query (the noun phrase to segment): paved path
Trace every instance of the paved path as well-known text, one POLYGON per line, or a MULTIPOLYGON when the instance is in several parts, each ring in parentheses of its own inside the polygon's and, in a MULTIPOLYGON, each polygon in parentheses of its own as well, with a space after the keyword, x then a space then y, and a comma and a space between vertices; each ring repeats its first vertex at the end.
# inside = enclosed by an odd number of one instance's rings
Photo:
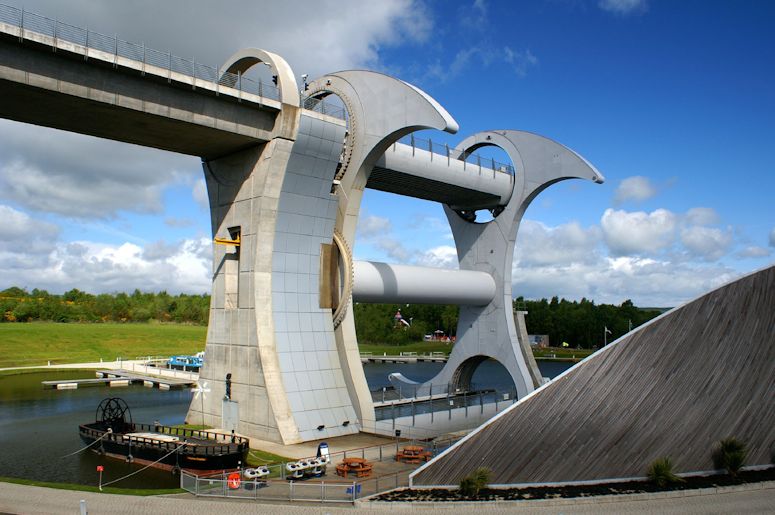
POLYGON ((682 515, 705 514, 775 514, 775 481, 760 484, 725 488, 710 493, 690 492, 605 497, 575 501, 536 501, 524 501, 516 503, 466 504, 451 506, 447 504, 433 505, 415 505, 395 503, 373 505, 341 506, 310 504, 292 504, 270 505, 247 501, 195 498, 187 494, 167 497, 139 497, 80 492, 0 483, 0 513, 27 514, 78 514, 80 499, 86 500, 88 512, 94 515, 140 513, 144 515, 160 514, 169 515, 181 515, 217 513, 222 514, 247 514, 281 512, 285 515, 364 513, 382 514, 392 512, 404 513, 438 511, 448 514, 469 514, 473 512, 488 514, 524 513, 539 514, 669 514, 682 515))

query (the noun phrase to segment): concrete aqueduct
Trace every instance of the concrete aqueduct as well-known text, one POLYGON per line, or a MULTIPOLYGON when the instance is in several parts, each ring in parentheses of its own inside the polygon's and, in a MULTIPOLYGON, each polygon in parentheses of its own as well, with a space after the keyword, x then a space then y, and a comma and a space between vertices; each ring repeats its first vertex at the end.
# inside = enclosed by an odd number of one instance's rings
POLYGON ((493 357, 508 370, 521 398, 538 386, 539 377, 526 358, 524 318, 511 313, 511 264, 520 220, 530 202, 546 187, 562 179, 579 178, 602 182, 601 173, 575 152, 545 137, 517 130, 491 130, 466 137, 457 147, 419 148, 397 142, 421 128, 457 133, 459 125, 439 103, 418 88, 394 78, 370 71, 342 71, 313 80, 302 94, 289 65, 277 54, 257 49, 240 50, 216 70, 160 52, 4 7, 0 19, 0 117, 202 157, 209 195, 213 236, 226 244, 214 246, 212 299, 206 349, 207 361, 200 379, 212 390, 203 403, 192 403, 187 421, 232 429, 244 435, 288 444, 359 432, 393 433, 390 426, 377 420, 359 356, 351 302, 458 303, 461 309, 456 343, 446 367, 429 384, 419 385, 399 376, 394 380, 420 392, 433 382, 465 388, 478 363, 493 357), (460 270, 442 270, 352 261, 352 250, 365 187, 443 203, 455 240, 460 270), (256 64, 269 66, 278 87, 250 81, 244 74, 256 64), (477 148, 499 146, 512 161, 508 166, 475 157, 477 148), (335 94, 344 104, 344 111, 334 109, 323 99, 335 94), (487 209, 494 220, 477 224, 475 211, 487 209))

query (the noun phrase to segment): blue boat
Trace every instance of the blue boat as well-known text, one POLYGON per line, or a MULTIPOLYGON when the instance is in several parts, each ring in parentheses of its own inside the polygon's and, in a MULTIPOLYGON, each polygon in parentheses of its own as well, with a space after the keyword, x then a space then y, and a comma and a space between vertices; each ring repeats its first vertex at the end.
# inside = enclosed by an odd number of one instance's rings
POLYGON ((167 362, 167 367, 169 368, 188 371, 199 372, 203 364, 203 358, 199 356, 177 355, 169 358, 167 362))

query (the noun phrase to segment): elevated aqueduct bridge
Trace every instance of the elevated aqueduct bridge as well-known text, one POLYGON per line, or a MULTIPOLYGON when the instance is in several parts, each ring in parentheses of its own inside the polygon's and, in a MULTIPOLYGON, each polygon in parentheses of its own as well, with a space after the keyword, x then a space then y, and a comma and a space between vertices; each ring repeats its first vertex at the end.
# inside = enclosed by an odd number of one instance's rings
MULTIPOLYGON (((412 133, 425 128, 457 133, 458 124, 442 106, 421 90, 395 78, 369 71, 341 71, 315 79, 302 93, 289 66, 279 55, 257 49, 239 50, 218 69, 5 6, 0 6, 0 117, 201 157, 207 184, 214 237, 227 244, 214 246, 212 299, 206 348, 207 362, 200 377, 212 390, 203 403, 192 403, 187 421, 234 429, 241 434, 288 444, 364 431, 392 434, 397 420, 378 421, 359 356, 351 302, 459 303, 457 342, 444 369, 428 383, 416 384, 398 375, 394 381, 419 395, 432 395, 431 384, 465 391, 478 364, 491 357, 507 369, 521 398, 541 382, 525 340, 524 313, 511 313, 511 266, 519 221, 532 199, 550 184, 571 177, 603 182, 602 174, 575 152, 545 137, 517 130, 488 131, 465 137, 455 148, 413 139, 412 133), (456 241, 459 271, 352 261, 352 250, 364 187, 442 203, 456 241), (266 84, 244 76, 256 64, 268 66, 277 84, 266 84), (500 147, 512 162, 504 165, 474 153, 486 146, 500 147), (477 210, 489 210, 495 218, 483 224, 476 221, 477 210), (323 100, 332 94, 340 99, 344 109, 323 100)), ((451 428, 437 420, 439 431, 451 428)))

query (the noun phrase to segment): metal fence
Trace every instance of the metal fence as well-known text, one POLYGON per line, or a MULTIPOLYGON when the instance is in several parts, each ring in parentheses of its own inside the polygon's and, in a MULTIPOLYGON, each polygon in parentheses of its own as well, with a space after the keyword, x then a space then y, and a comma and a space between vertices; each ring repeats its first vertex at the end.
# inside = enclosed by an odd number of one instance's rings
POLYGON ((176 56, 168 52, 163 52, 147 47, 143 44, 134 43, 122 40, 115 36, 106 35, 88 29, 75 26, 7 5, 0 4, 0 22, 19 28, 20 39, 30 36, 27 31, 53 38, 53 44, 63 41, 83 47, 84 51, 91 49, 113 56, 116 65, 119 57, 142 63, 143 71, 151 71, 148 66, 155 67, 167 72, 170 79, 172 73, 177 73, 207 82, 276 100, 280 100, 279 88, 275 85, 245 77, 240 73, 226 73, 215 67, 205 65, 196 61, 194 57, 190 59, 176 56))
POLYGON ((467 417, 470 409, 483 414, 485 406, 493 405, 496 412, 516 402, 518 396, 516 390, 499 390, 491 389, 459 392, 449 391, 445 392, 439 387, 439 392, 417 397, 402 397, 403 392, 399 389, 390 390, 386 388, 377 392, 372 392, 372 399, 379 404, 375 406, 376 421, 389 420, 398 418, 413 417, 422 414, 429 414, 447 413, 450 419, 453 409, 464 408, 467 417))
POLYGON ((464 168, 468 166, 477 166, 480 170, 483 168, 511 175, 515 175, 515 170, 513 165, 497 161, 493 158, 484 157, 476 153, 465 152, 464 149, 460 149, 441 143, 435 142, 430 139, 418 138, 411 134, 400 139, 399 142, 412 147, 413 150, 421 150, 430 152, 433 155, 438 155, 449 159, 462 160, 464 164, 464 168))
POLYGON ((351 481, 336 478, 334 471, 336 463, 349 457, 359 457, 371 462, 394 461, 399 448, 417 445, 434 457, 460 439, 449 438, 432 441, 412 440, 399 440, 386 444, 331 453, 331 459, 327 473, 332 479, 327 480, 325 476, 308 480, 301 480, 286 479, 286 463, 267 465, 271 473, 268 478, 245 480, 240 472, 226 471, 212 475, 198 476, 185 471, 181 471, 181 488, 198 496, 244 498, 258 500, 352 503, 357 499, 403 486, 408 486, 408 471, 399 472, 351 481))

